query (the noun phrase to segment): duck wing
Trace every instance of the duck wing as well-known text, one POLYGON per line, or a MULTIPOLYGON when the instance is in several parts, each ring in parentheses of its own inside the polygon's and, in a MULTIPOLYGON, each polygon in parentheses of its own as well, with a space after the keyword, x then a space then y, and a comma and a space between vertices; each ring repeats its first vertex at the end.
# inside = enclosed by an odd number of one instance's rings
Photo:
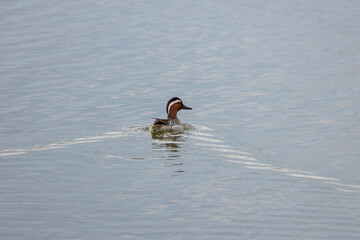
POLYGON ((153 124, 154 125, 167 125, 168 127, 169 123, 169 120, 165 119, 162 119, 154 118, 155 120, 153 124))

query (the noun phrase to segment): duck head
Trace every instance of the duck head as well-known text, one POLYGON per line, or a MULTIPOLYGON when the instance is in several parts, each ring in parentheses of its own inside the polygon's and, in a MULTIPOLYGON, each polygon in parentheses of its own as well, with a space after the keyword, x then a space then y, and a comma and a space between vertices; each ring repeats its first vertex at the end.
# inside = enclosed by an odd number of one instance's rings
POLYGON ((173 97, 175 98, 170 99, 167 104, 166 109, 168 118, 177 118, 177 112, 181 110, 182 109, 189 110, 193 109, 192 108, 185 105, 183 103, 181 99, 177 97, 173 97))

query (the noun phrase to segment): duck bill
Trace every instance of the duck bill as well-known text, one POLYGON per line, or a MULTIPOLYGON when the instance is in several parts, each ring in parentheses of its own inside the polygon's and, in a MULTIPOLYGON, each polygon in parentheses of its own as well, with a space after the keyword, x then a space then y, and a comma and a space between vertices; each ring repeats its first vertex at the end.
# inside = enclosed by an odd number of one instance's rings
POLYGON ((187 106, 183 105, 182 109, 188 110, 192 110, 192 108, 187 106))

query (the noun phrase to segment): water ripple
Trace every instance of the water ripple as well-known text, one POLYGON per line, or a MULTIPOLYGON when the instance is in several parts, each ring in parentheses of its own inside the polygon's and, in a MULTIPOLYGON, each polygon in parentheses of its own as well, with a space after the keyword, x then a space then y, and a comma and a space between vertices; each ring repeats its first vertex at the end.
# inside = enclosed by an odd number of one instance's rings
MULTIPOLYGON (((182 137, 197 141, 193 144, 204 148, 204 150, 216 152, 220 158, 224 161, 236 164, 243 165, 243 168, 265 171, 270 171, 282 173, 287 176, 297 178, 305 178, 320 181, 325 184, 334 185, 338 191, 349 192, 360 192, 360 185, 343 184, 340 179, 332 177, 319 176, 311 172, 284 168, 273 166, 270 163, 262 162, 258 159, 248 156, 253 154, 236 149, 229 145, 224 144, 224 141, 216 138, 213 134, 207 132, 212 130, 206 126, 194 125, 191 130, 182 134, 171 134, 167 136, 158 137, 152 140, 156 147, 153 148, 154 151, 170 151, 177 152, 176 148, 185 143, 179 138, 182 137), (230 154, 223 154, 225 153, 232 153, 230 154)), ((106 132, 97 136, 89 136, 77 138, 72 140, 53 143, 42 146, 37 146, 25 148, 21 148, 0 150, 0 157, 12 156, 17 155, 24 154, 35 151, 41 151, 64 148, 80 144, 92 143, 109 139, 128 137, 140 132, 148 131, 148 125, 139 125, 125 128, 119 131, 106 132)))

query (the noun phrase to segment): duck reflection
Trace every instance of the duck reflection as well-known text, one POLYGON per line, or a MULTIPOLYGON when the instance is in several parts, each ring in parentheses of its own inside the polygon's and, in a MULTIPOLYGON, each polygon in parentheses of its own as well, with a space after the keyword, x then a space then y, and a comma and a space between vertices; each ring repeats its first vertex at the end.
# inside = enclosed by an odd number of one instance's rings
MULTIPOLYGON (((151 136, 154 141, 152 142, 153 150, 158 151, 163 151, 166 153, 164 157, 163 155, 161 158, 165 158, 167 160, 179 160, 181 156, 181 150, 182 146, 184 143, 184 139, 181 134, 177 133, 177 134, 169 132, 165 132, 167 133, 151 133, 151 136)), ((178 161, 175 162, 167 162, 166 161, 165 166, 172 167, 182 167, 183 163, 178 161)), ((174 172, 183 172, 185 171, 181 170, 178 169, 174 172)))
POLYGON ((182 144, 184 141, 181 135, 177 134, 167 133, 151 133, 152 139, 157 140, 153 142, 153 146, 154 146, 156 150, 158 150, 162 149, 168 152, 172 152, 176 153, 180 149, 182 144))

